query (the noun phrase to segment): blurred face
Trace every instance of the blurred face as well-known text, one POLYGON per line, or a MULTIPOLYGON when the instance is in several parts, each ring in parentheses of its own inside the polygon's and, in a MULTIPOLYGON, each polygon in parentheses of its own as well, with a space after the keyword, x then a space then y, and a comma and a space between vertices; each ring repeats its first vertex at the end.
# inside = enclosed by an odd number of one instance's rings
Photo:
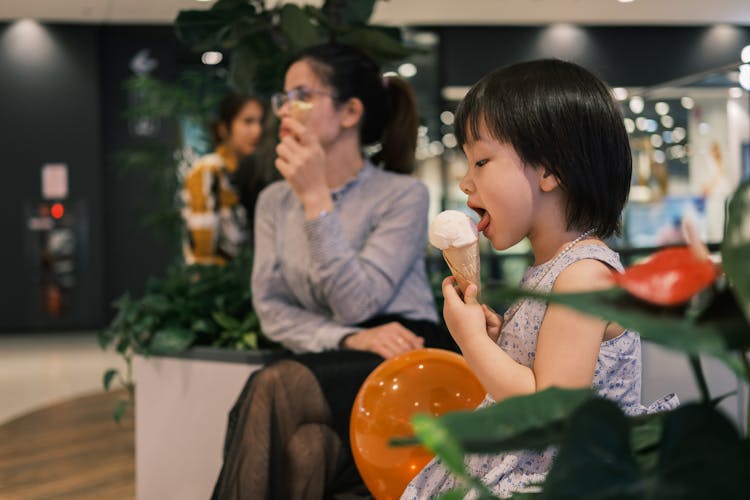
POLYGON ((524 164, 512 146, 493 139, 482 124, 478 138, 473 138, 463 146, 468 162, 468 169, 459 186, 468 196, 467 205, 481 216, 478 228, 491 242, 495 249, 506 249, 523 239, 531 230, 538 189, 538 169, 524 164))
POLYGON ((255 101, 248 101, 243 106, 235 117, 232 122, 226 139, 225 144, 232 153, 239 158, 252 154, 255 150, 260 139, 262 131, 263 110, 260 104, 255 101))
MULTIPOLYGON (((315 74, 307 61, 302 60, 294 63, 288 70, 285 77, 284 91, 285 95, 283 104, 277 108, 278 117, 283 118, 290 117, 302 122, 324 147, 336 139, 340 130, 340 112, 334 99, 335 90, 322 82, 320 78, 315 74), (296 105, 294 101, 301 101, 296 105)), ((279 134, 281 138, 288 134, 289 130, 282 125, 279 134)))

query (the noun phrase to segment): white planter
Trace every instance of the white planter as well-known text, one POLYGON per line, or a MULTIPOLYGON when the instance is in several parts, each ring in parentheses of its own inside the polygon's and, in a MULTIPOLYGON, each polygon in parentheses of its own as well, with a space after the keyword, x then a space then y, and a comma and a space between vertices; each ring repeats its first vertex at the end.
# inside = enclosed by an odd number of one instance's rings
POLYGON ((274 352, 260 352, 246 353, 222 349, 194 348, 179 357, 134 357, 135 403, 135 424, 136 496, 137 500, 206 500, 210 497, 222 463, 224 442, 228 414, 250 374, 279 355, 274 352))

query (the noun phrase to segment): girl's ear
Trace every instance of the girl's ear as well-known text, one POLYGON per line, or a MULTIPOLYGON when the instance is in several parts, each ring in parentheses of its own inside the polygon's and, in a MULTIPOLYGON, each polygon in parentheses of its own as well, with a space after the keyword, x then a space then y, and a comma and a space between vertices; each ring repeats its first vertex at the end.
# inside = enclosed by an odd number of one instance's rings
POLYGON ((345 102, 341 107, 341 125, 346 128, 350 128, 358 125, 360 122, 364 114, 364 106, 361 100, 355 97, 352 97, 345 102))
POLYGON ((551 171, 543 167, 538 168, 539 180, 539 185, 540 189, 544 192, 551 192, 559 186, 559 180, 551 171))

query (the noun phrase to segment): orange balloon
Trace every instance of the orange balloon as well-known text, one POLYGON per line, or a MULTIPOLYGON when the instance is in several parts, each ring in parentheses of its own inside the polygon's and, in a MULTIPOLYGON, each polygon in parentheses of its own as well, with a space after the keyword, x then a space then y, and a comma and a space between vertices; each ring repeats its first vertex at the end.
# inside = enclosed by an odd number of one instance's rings
POLYGON ((408 483, 434 456, 421 445, 394 447, 388 445, 390 438, 412 436, 414 433, 409 420, 414 414, 425 413, 437 416, 450 411, 475 408, 483 399, 486 392, 461 355, 445 350, 428 348, 409 352, 383 362, 366 378, 355 399, 350 422, 350 439, 355 463, 368 489, 379 500, 399 498, 408 483))

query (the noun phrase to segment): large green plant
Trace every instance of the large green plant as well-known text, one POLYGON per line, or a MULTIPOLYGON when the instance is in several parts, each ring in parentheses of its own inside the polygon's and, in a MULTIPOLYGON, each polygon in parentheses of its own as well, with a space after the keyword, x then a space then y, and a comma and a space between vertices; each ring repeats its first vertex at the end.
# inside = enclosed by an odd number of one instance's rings
POLYGON ((196 51, 217 50, 230 52, 229 84, 238 90, 253 92, 266 97, 282 88, 284 71, 291 57, 304 48, 330 41, 335 41, 359 47, 381 64, 401 59, 415 52, 401 43, 401 37, 399 28, 368 25, 376 0, 326 0, 320 8, 309 5, 299 6, 293 3, 277 2, 271 7, 263 0, 217 0, 209 10, 182 10, 174 23, 177 37, 196 51))
POLYGON ((209 137, 205 128, 211 114, 226 90, 226 85, 221 75, 215 71, 184 71, 174 82, 167 82, 150 75, 135 75, 124 82, 124 89, 130 96, 137 96, 124 114, 124 118, 133 121, 144 121, 161 124, 162 133, 140 138, 129 147, 116 152, 113 159, 122 172, 135 171, 145 180, 144 184, 155 191, 160 198, 167 201, 164 209, 155 210, 153 206, 143 207, 143 222, 161 234, 169 235, 171 241, 178 241, 182 230, 182 222, 179 211, 181 206, 178 196, 184 174, 198 155, 207 152, 194 150, 184 140, 186 125, 203 130, 203 136, 209 137), (168 131, 172 137, 163 137, 168 131))
MULTIPOLYGON (((169 269, 163 277, 149 279, 144 295, 136 299, 127 294, 116 300, 117 315, 108 327, 99 334, 100 345, 105 349, 112 347, 126 360, 126 373, 111 368, 104 373, 104 389, 109 389, 116 380, 129 391, 132 400, 133 384, 131 374, 132 357, 136 354, 145 356, 175 354, 193 346, 211 346, 243 350, 276 347, 260 333, 258 318, 252 307, 249 280, 252 264, 251 252, 246 252, 225 266, 205 265, 177 265, 169 269)), ((116 408, 115 415, 118 421, 129 400, 122 400, 116 408)))
MULTIPOLYGON (((747 498, 750 491, 750 441, 715 406, 724 396, 714 397, 710 394, 700 364, 700 355, 716 357, 746 382, 750 377, 750 368, 746 355, 750 342, 750 183, 745 182, 736 192, 729 206, 726 234, 722 248, 722 264, 726 277, 715 284, 712 290, 694 298, 689 308, 660 309, 634 299, 622 290, 570 295, 540 295, 513 288, 495 289, 493 297, 508 300, 529 296, 566 305, 639 331, 644 339, 687 354, 702 396, 700 400, 661 414, 628 417, 612 402, 594 397, 590 390, 565 390, 553 388, 527 396, 510 398, 491 407, 473 412, 458 412, 439 417, 415 416, 412 422, 418 440, 437 453, 449 469, 463 479, 463 486, 443 498, 460 498, 470 489, 475 489, 481 498, 495 498, 485 485, 464 471, 464 453, 500 452, 521 449, 543 449, 551 445, 558 447, 558 455, 544 483, 534 492, 518 493, 514 498, 571 499, 718 499, 747 498)), ((397 440, 393 444, 412 444, 416 439, 397 440)))

